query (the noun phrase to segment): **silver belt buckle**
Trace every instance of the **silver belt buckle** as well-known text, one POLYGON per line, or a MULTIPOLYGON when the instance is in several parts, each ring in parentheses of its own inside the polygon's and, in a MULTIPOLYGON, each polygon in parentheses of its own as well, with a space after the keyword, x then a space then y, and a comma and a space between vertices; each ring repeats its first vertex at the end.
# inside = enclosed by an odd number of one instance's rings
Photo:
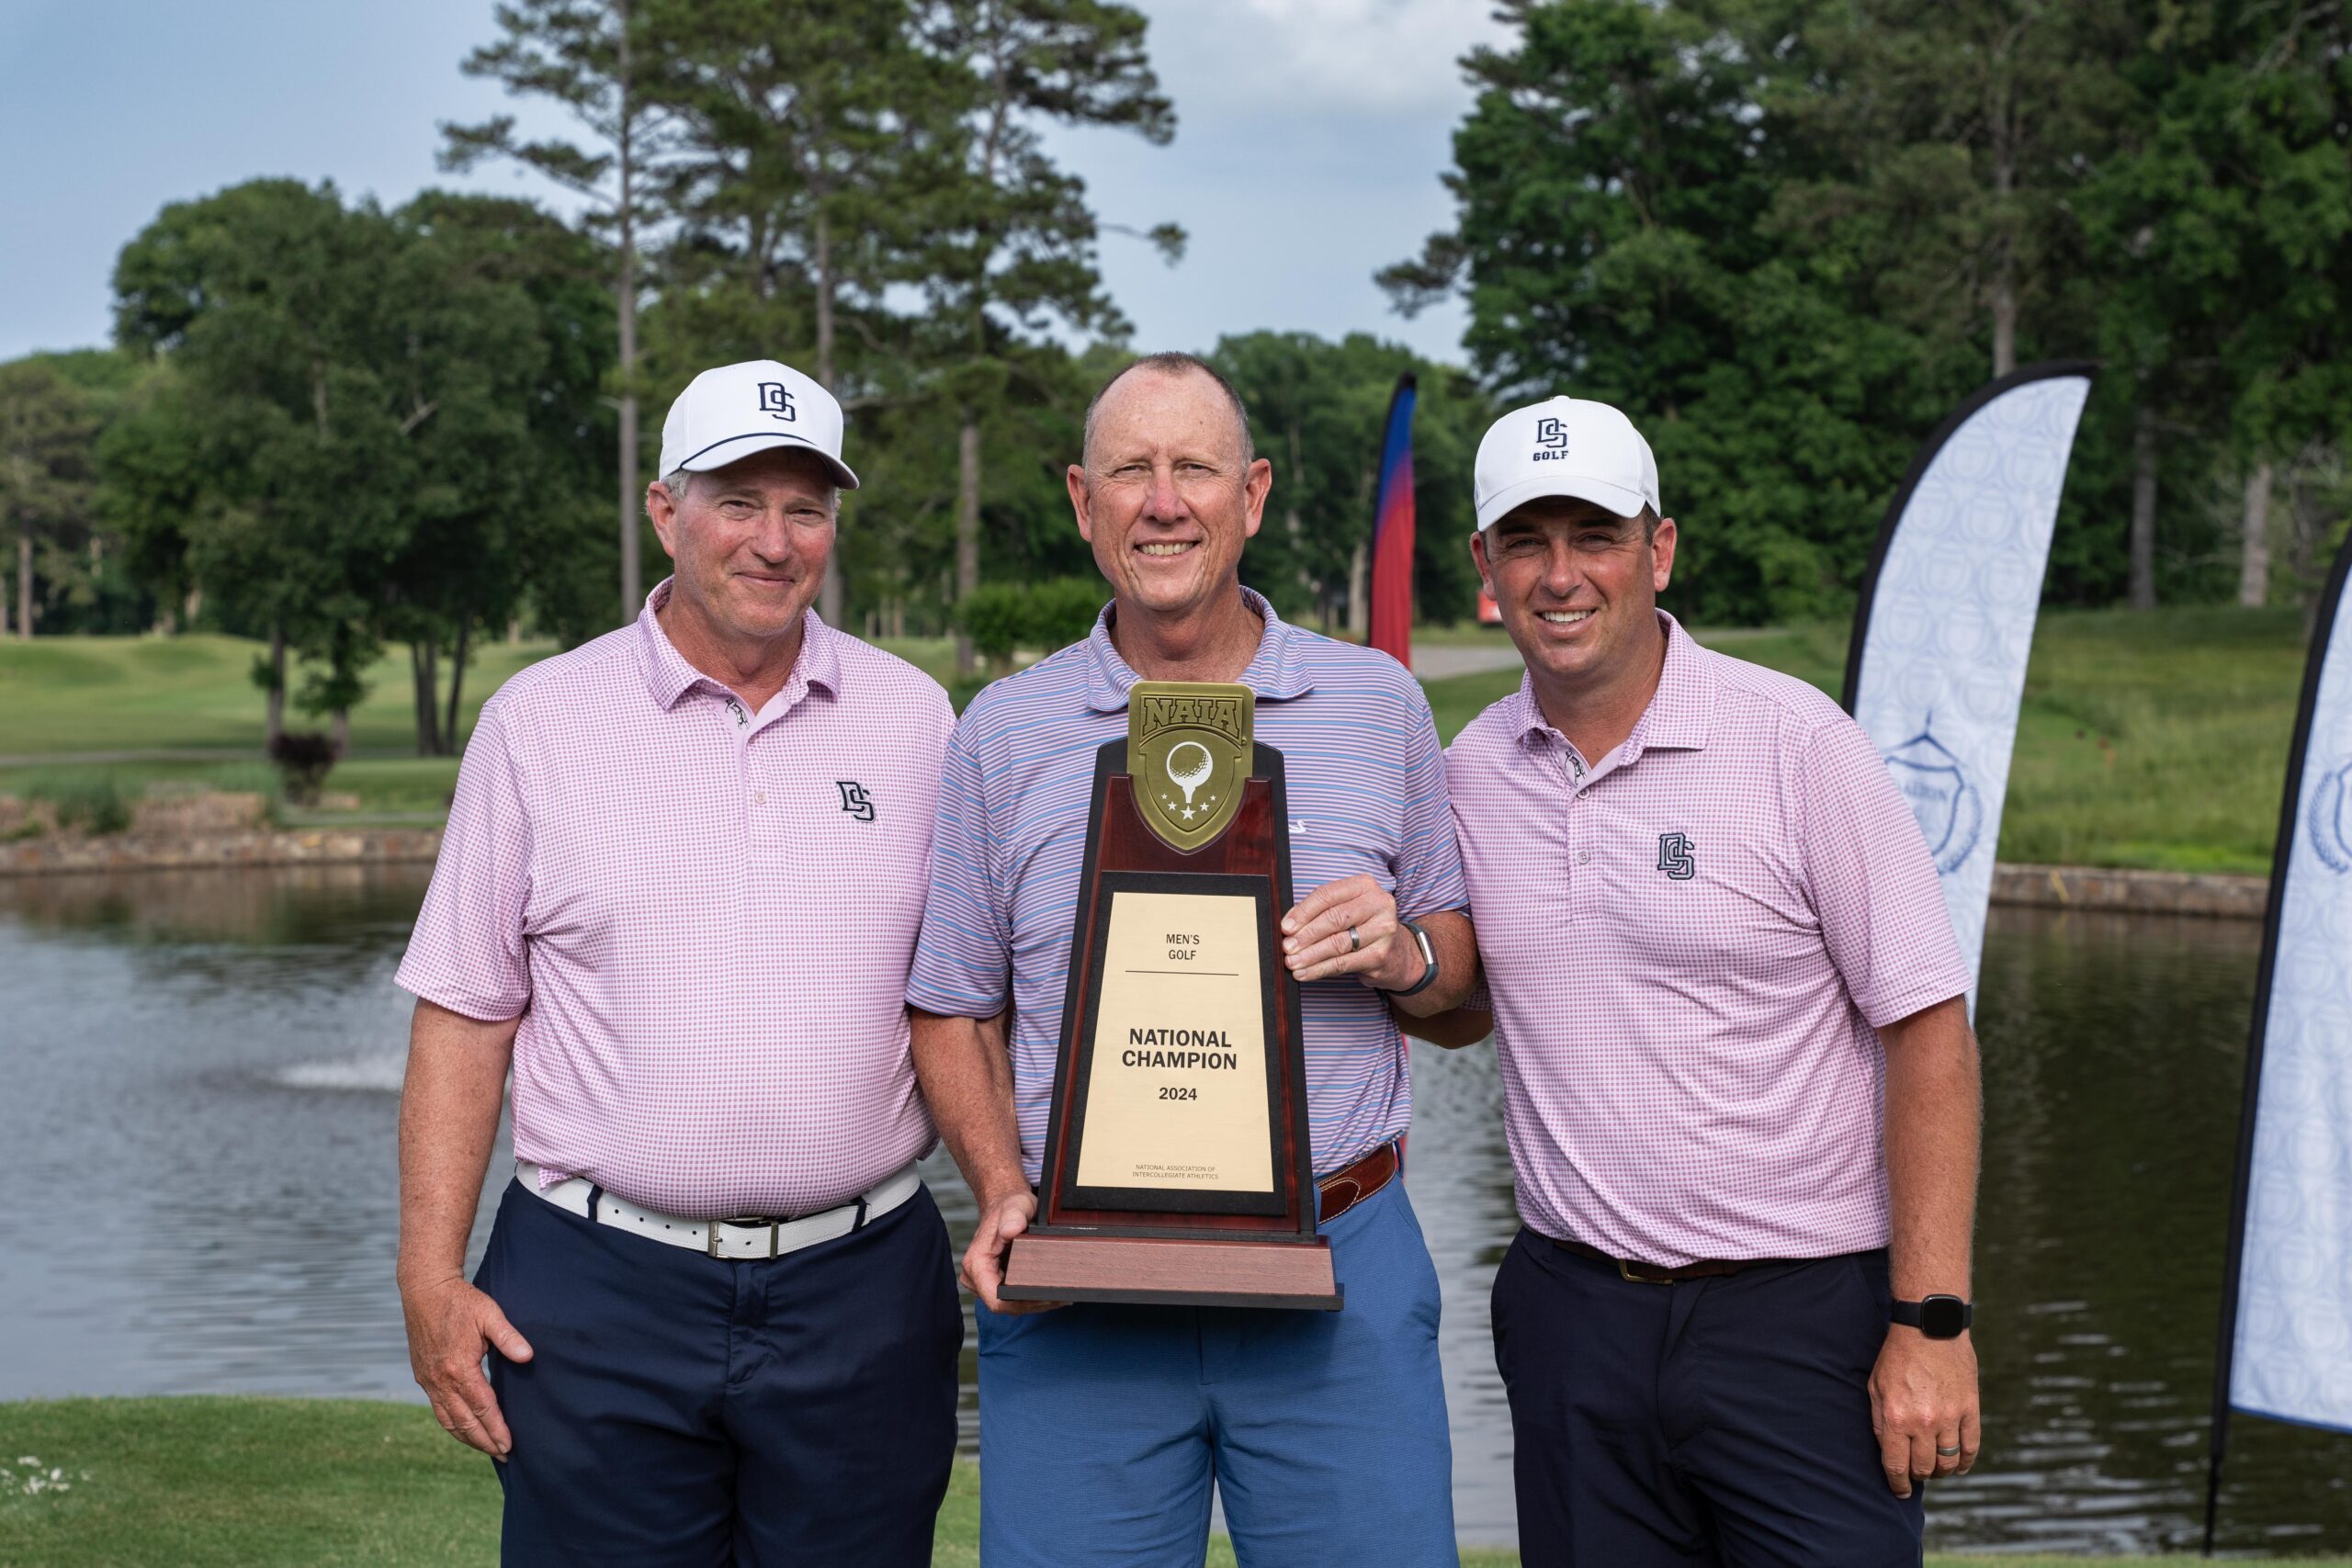
POLYGON ((718 1227, 722 1225, 737 1228, 763 1228, 767 1231, 768 1259, 774 1259, 777 1255, 779 1227, 777 1223, 761 1216, 740 1216, 709 1222, 707 1233, 706 1251, 708 1257, 718 1260, 720 1257, 717 1249, 718 1227))

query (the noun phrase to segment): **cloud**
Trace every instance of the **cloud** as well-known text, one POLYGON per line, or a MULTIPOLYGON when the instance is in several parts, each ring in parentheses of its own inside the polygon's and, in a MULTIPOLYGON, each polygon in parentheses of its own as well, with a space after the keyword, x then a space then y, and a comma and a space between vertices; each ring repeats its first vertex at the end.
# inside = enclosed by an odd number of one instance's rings
POLYGON ((1469 99, 1457 62, 1474 44, 1501 42, 1509 34, 1482 0, 1144 0, 1151 21, 1148 49, 1183 118, 1189 111, 1272 115, 1458 112, 1469 99))

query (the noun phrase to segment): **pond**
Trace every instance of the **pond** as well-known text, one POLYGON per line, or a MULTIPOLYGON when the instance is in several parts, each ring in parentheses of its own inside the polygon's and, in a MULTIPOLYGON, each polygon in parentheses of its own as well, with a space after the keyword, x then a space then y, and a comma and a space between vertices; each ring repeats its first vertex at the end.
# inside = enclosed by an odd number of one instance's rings
MULTIPOLYGON (((394 1116, 409 1003, 390 983, 426 880, 424 867, 0 880, 0 1397, 225 1391, 413 1398, 391 1273, 395 1225, 394 1116)), ((1977 1473, 1930 1493, 1930 1540, 1937 1547, 2121 1551, 2193 1547, 2200 1516, 2221 1253, 2257 933, 2250 922, 1996 910, 1979 1015, 1987 1075, 1987 1129, 1977 1278, 1987 1447, 1977 1473)), ((1417 1048, 1412 1188, 1442 1277, 1459 1529, 1467 1542, 1512 1540, 1509 1424, 1487 1340, 1486 1291, 1515 1224, 1492 1053, 1417 1048)), ((2239 1418, 2222 1516, 2227 1545, 2277 1551, 2352 1548, 2352 1438, 2239 1418)), ((968 1225, 970 1204, 943 1154, 930 1173, 953 1225, 968 1225)), ((965 1440, 973 1437, 967 1337, 965 1440)))

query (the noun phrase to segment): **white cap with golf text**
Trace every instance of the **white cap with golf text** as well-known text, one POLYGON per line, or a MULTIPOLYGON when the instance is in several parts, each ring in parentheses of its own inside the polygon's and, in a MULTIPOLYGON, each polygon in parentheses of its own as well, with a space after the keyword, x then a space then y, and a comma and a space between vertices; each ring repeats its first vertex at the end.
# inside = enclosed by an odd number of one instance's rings
POLYGON ((809 377, 775 360, 753 360, 705 370, 673 401, 665 419, 659 473, 710 471, 769 448, 796 446, 814 450, 827 461, 842 489, 857 490, 859 479, 841 458, 843 422, 842 408, 831 393, 809 377))
POLYGON ((1529 500, 1557 496, 1589 501, 1622 517, 1638 514, 1645 505, 1662 514, 1655 459, 1648 444, 1622 412, 1609 404, 1562 396, 1512 411, 1495 422, 1479 444, 1475 468, 1476 529, 1482 531, 1529 500))

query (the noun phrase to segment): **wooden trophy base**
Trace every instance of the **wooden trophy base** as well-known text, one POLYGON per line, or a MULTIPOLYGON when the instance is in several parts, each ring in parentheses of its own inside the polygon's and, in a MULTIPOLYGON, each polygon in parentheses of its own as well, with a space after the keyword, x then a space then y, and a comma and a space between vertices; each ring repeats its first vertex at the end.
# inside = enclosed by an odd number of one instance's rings
POLYGON ((1338 1312, 1343 1306, 1343 1288, 1336 1281, 1328 1238, 1316 1236, 1295 1242, 1077 1234, 1034 1228, 1011 1242, 1000 1296, 1005 1300, 1283 1308, 1338 1312))

